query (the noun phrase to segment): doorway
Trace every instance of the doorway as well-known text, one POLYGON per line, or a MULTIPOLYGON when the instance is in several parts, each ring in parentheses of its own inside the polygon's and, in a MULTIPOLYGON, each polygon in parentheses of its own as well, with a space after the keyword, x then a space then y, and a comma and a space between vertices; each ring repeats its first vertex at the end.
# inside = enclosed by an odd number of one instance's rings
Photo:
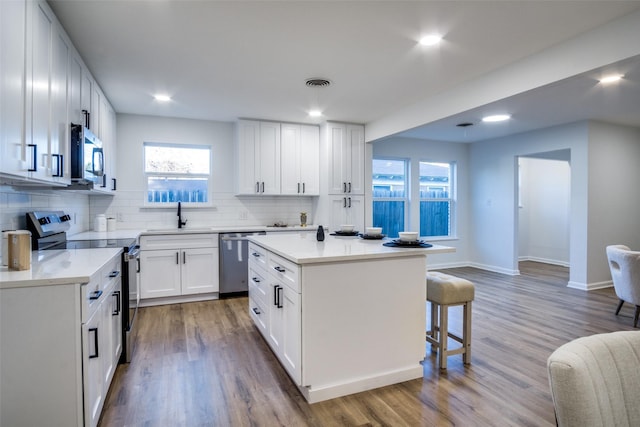
POLYGON ((570 224, 571 188, 570 149, 541 153, 522 156, 517 158, 517 219, 517 262, 532 261, 566 267, 570 266, 570 224))

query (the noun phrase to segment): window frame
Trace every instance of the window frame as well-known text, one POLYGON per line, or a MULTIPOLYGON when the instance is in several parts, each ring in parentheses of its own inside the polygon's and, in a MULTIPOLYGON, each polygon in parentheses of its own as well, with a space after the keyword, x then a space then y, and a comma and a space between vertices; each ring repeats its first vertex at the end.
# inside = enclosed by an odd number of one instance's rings
MULTIPOLYGON (((430 159, 420 159, 418 162, 418 171, 417 175, 418 185, 418 204, 420 205, 423 201, 428 202, 449 202, 449 227, 447 235, 429 236, 419 236, 425 240, 435 240, 456 239, 457 233, 457 161, 442 161, 430 159), (449 197, 445 198, 441 197, 427 197, 423 198, 421 194, 420 183, 420 165, 423 163, 436 163, 449 165, 449 197)), ((419 228, 421 228, 422 220, 420 216, 420 208, 418 208, 418 220, 419 228)))
POLYGON ((189 144, 166 142, 143 142, 142 165, 143 195, 145 208, 160 208, 173 207, 177 205, 178 201, 170 202, 151 202, 148 200, 149 186, 149 177, 156 177, 198 178, 206 178, 207 181, 206 202, 190 202, 182 201, 181 204, 186 207, 194 208, 203 207, 212 207, 213 167, 213 146, 209 144, 189 144), (209 157, 209 173, 187 173, 161 172, 147 172, 146 167, 147 153, 145 148, 149 146, 183 149, 190 149, 207 150, 209 157))
MULTIPOLYGON (((373 219, 373 207, 375 202, 387 202, 385 201, 393 202, 402 201, 404 206, 404 213, 403 217, 404 225, 404 230, 409 230, 411 222, 410 221, 411 217, 410 213, 411 205, 411 160, 407 158, 401 158, 386 156, 372 157, 372 171, 371 182, 372 200, 371 204, 372 214, 372 221, 373 219), (392 161, 396 162, 399 161, 403 162, 404 168, 404 197, 376 197, 374 191, 374 179, 373 162, 374 160, 383 161, 392 161)), ((390 234, 387 230, 383 230, 383 233, 391 238, 390 234)))

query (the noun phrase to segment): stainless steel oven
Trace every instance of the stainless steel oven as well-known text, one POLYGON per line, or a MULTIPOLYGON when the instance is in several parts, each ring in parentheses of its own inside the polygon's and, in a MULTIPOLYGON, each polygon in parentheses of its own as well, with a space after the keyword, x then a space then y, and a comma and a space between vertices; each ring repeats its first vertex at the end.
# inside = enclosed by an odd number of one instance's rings
POLYGON ((135 343, 135 331, 134 326, 140 299, 139 277, 140 267, 140 246, 136 244, 132 247, 126 248, 122 255, 123 287, 123 295, 128 295, 128 298, 123 298, 123 349, 120 361, 122 363, 127 363, 131 361, 133 350, 135 343))

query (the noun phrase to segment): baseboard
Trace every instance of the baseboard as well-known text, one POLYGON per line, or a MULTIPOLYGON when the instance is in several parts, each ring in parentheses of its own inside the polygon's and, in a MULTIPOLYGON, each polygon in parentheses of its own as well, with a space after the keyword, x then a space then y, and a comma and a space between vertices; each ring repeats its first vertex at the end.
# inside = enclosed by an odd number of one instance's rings
POLYGON ((165 297, 146 299, 141 299, 138 307, 147 307, 161 305, 174 304, 190 302, 194 302, 219 299, 219 296, 217 292, 213 293, 195 294, 191 295, 170 297, 165 297))
POLYGON ((573 281, 569 281, 567 287, 580 290, 589 291, 599 289, 608 288, 613 286, 613 281, 607 281, 591 283, 582 283, 573 281))
POLYGON ((514 270, 507 269, 500 267, 477 263, 472 262, 467 264, 470 267, 476 268, 484 270, 513 276, 520 275, 520 271, 518 269, 514 270))
POLYGON ((524 256, 517 259, 520 261, 528 261, 537 262, 565 267, 569 267, 570 266, 569 262, 557 260, 542 258, 528 256, 524 256))

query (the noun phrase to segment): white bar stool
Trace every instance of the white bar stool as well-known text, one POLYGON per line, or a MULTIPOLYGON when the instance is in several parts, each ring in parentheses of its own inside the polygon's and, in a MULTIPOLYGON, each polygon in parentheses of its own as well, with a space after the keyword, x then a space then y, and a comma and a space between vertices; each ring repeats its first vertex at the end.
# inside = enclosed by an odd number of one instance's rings
POLYGON ((465 279, 439 272, 428 272, 426 281, 427 291, 427 301, 431 303, 431 324, 426 333, 426 340, 432 344, 432 350, 437 347, 440 369, 446 369, 448 355, 463 354, 463 364, 469 364, 471 360, 471 316, 475 290, 473 283, 465 279), (448 307, 463 305, 463 329, 462 338, 448 331, 448 307), (448 337, 460 343, 462 347, 452 350, 448 349, 448 337))

